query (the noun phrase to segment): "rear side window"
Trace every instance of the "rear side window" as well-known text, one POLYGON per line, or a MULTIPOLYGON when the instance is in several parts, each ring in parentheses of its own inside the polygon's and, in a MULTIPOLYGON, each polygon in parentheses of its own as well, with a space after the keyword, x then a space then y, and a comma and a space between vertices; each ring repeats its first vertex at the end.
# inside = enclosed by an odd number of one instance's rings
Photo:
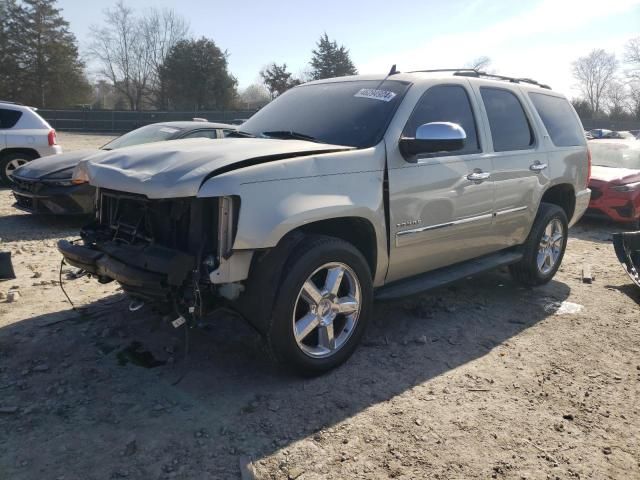
POLYGON ((503 89, 484 87, 480 89, 487 114, 495 152, 529 149, 534 145, 534 138, 532 130, 523 108, 518 98, 510 91, 503 89))
POLYGON ((547 130, 554 145, 559 147, 566 146, 577 146, 584 145, 585 141, 584 135, 581 127, 576 119, 574 112, 572 108, 566 99, 539 93, 528 93, 547 130))
POLYGON ((0 129, 4 129, 13 128, 16 124, 22 115, 22 112, 14 110, 6 109, 0 109, 0 129))
POLYGON ((209 129, 210 130, 200 130, 189 133, 180 138, 186 139, 191 138, 203 138, 216 139, 217 137, 217 132, 218 131, 209 129))
POLYGON ((452 153, 456 155, 480 152, 475 121, 470 101, 467 92, 463 87, 456 85, 442 85, 432 87, 426 91, 416 106, 402 134, 407 137, 414 137, 418 127, 424 124, 434 122, 451 122, 460 125, 466 133, 467 137, 464 148, 452 153))

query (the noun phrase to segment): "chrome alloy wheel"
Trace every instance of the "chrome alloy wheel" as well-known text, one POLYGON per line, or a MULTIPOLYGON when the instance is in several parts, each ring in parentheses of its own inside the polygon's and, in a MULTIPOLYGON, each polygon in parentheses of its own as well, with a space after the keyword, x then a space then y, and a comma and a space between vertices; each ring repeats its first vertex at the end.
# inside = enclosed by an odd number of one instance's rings
POLYGON ((537 259, 537 265, 540 272, 544 275, 546 275, 553 270, 561 254, 564 240, 564 228, 561 221, 554 217, 547 225, 539 244, 537 259))
POLYGON ((361 288, 357 277, 352 269, 343 263, 332 262, 321 266, 310 275, 303 285, 297 297, 292 320, 294 337, 299 348, 307 355, 314 358, 323 358, 330 357, 344 346, 354 331, 360 314, 361 306, 361 288))
POLYGON ((21 166, 27 164, 28 160, 20 158, 15 158, 8 162, 5 167, 5 172, 6 178, 11 179, 12 176, 14 171, 21 166))

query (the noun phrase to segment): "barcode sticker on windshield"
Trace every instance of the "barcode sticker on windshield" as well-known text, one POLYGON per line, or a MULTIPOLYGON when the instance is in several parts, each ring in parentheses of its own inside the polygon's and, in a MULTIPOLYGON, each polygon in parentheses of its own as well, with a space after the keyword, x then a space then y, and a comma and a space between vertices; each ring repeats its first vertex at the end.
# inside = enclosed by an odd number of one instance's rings
POLYGON ((353 96, 361 98, 368 98, 382 101, 387 102, 391 101, 397 94, 391 91, 375 89, 361 89, 353 96))

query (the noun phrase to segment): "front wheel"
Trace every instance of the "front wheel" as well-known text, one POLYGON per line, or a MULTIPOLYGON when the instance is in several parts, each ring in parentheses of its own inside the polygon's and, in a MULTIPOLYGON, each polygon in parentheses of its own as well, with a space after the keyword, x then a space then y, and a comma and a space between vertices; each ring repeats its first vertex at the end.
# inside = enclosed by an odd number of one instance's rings
POLYGON ((351 356, 364 333, 370 315, 373 297, 371 273, 366 260, 354 246, 340 239, 322 236, 312 236, 302 241, 291 255, 283 272, 283 280, 277 295, 267 335, 269 346, 276 360, 304 375, 317 375, 336 367, 351 356))
POLYGON ((527 286, 536 286, 546 284, 553 278, 561 264, 566 248, 568 237, 568 223, 566 215, 563 209, 554 204, 542 203, 540 207, 530 233, 523 247, 523 257, 521 261, 510 266, 510 271, 514 279, 527 286))

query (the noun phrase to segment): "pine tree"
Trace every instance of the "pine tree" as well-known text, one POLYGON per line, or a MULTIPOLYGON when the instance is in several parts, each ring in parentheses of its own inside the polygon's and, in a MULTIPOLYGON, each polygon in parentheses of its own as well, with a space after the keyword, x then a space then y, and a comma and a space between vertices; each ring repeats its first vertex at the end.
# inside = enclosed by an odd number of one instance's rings
POLYGON ((169 107, 173 109, 186 109, 195 111, 228 107, 235 100, 237 81, 228 71, 227 53, 219 49, 214 41, 204 37, 198 40, 181 40, 172 48, 160 70, 160 79, 165 88, 169 107))
POLYGON ((300 81, 294 78, 291 73, 287 71, 287 67, 286 63, 279 65, 274 62, 260 70, 260 75, 272 99, 283 93, 287 90, 301 83, 300 81))
POLYGON ((0 45, 0 58, 7 57, 14 60, 12 76, 0 81, 0 97, 8 95, 14 100, 41 107, 59 107, 87 101, 91 90, 84 74, 84 65, 79 59, 75 36, 69 31, 69 25, 55 6, 57 0, 24 0, 19 6, 14 0, 4 0, 4 8, 6 12, 7 33, 0 45))
POLYGON ((19 99, 22 88, 19 60, 20 52, 17 40, 19 31, 16 19, 19 15, 21 8, 16 4, 15 0, 0 0, 0 34, 0 99, 8 100, 19 99))
POLYGON ((310 63, 312 68, 311 75, 314 80, 357 74, 357 70, 350 58, 349 50, 344 45, 338 46, 336 41, 331 41, 325 32, 320 38, 317 44, 317 48, 312 51, 313 56, 310 63))

